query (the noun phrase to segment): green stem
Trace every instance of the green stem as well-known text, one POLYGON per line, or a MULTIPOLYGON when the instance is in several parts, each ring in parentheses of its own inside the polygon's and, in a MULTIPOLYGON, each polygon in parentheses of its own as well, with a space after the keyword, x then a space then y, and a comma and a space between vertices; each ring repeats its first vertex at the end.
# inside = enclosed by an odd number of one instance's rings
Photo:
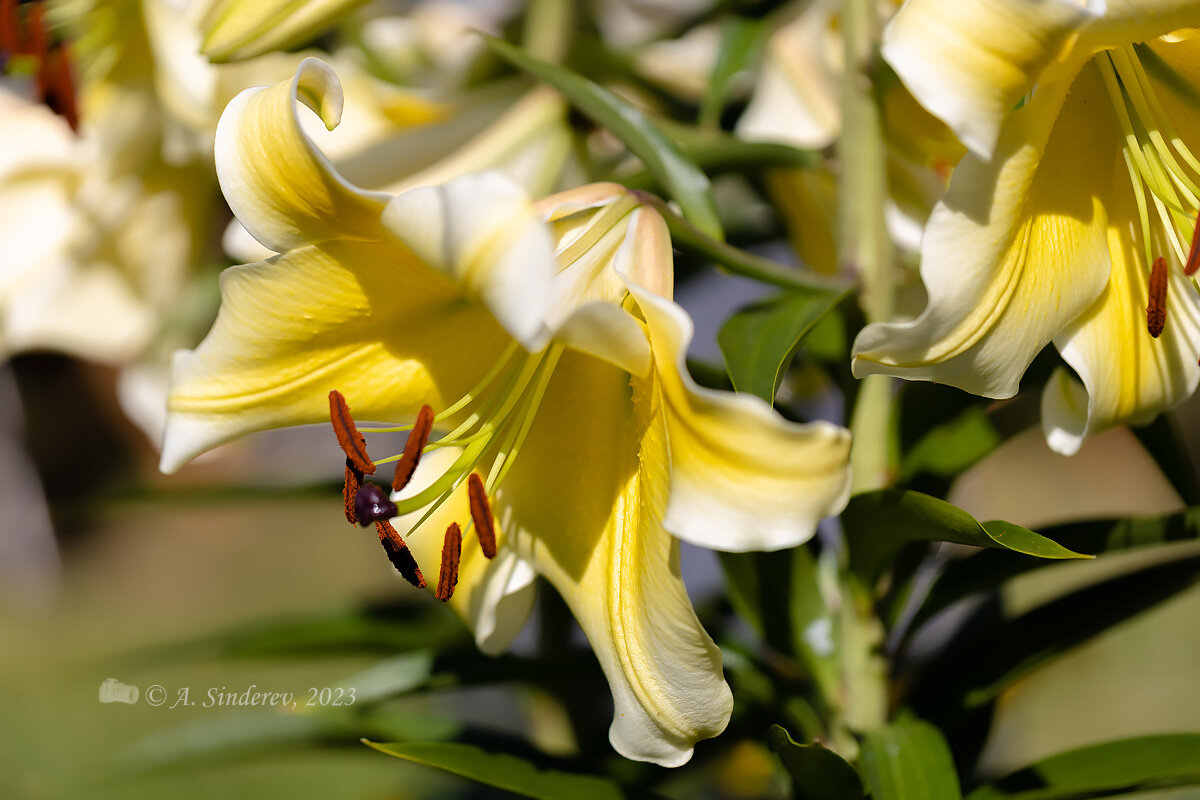
MULTIPOLYGON (((870 66, 877 34, 877 12, 873 0, 847 0, 843 5, 843 29, 846 69, 842 94, 843 125, 837 149, 842 178, 839 197, 839 256, 843 272, 861 276, 863 309, 869 322, 887 321, 892 317, 894 302, 892 254, 884 219, 884 204, 887 192, 885 155, 879 111, 870 80, 870 66)), ((851 459, 856 493, 888 486, 893 476, 890 435, 893 406, 890 378, 874 375, 863 382, 850 423, 855 439, 851 459)))
POLYGON ((817 290, 841 292, 850 288, 844 280, 785 266, 771 260, 760 257, 707 235, 672 210, 661 198, 639 190, 632 190, 640 202, 655 209, 665 220, 674 245, 680 249, 690 251, 710 259, 720 268, 727 272, 744 276, 768 284, 788 289, 817 290))
MULTIPOLYGON (((862 283, 862 303, 868 322, 887 321, 893 316, 894 296, 892 254, 884 217, 884 206, 887 194, 886 165, 880 114, 869 75, 878 35, 878 16, 876 0, 844 0, 842 13, 846 71, 842 87, 842 131, 838 143, 838 159, 841 171, 839 199, 839 257, 843 273, 859 275, 862 283)), ((841 655, 843 690, 842 723, 856 732, 869 731, 886 723, 887 670, 880 652, 884 628, 874 612, 872 587, 864 585, 843 566, 840 584, 841 655)), ((890 377, 872 376, 862 381, 851 418, 853 489, 856 493, 889 485, 894 475, 891 439, 894 399, 890 377)))
POLYGON ((567 53, 573 22, 573 5, 571 0, 533 0, 528 5, 523 34, 523 47, 535 56, 550 63, 559 64, 563 62, 567 53))

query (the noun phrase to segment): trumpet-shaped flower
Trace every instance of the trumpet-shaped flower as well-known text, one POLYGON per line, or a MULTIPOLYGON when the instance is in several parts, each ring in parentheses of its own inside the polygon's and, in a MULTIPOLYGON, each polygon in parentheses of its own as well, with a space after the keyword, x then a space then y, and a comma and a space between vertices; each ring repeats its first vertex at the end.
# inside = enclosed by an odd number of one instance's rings
POLYGON ((729 550, 785 547, 809 539, 819 517, 839 511, 847 492, 848 433, 834 425, 786 423, 758 399, 696 387, 682 365, 692 329, 688 316, 672 302, 671 247, 663 220, 629 191, 611 184, 587 186, 532 203, 513 181, 493 171, 395 195, 362 191, 339 175, 298 125, 297 98, 333 128, 340 116, 340 85, 325 63, 307 58, 290 83, 244 92, 230 104, 217 131, 217 171, 230 205, 249 231, 277 256, 224 273, 220 314, 206 340, 175 360, 162 467, 169 472, 209 447, 255 430, 327 420, 331 406, 340 441, 349 449, 347 515, 376 520, 390 559, 417 585, 417 569, 442 567, 437 592, 464 617, 487 652, 503 650, 529 614, 533 577, 541 573, 563 595, 590 641, 612 688, 616 710, 609 738, 628 757, 675 766, 688 760, 695 742, 722 731, 732 708, 717 649, 695 617, 679 574, 678 539, 729 550), (413 430, 402 454, 372 462, 349 418, 350 409, 361 418, 402 422, 399 427, 368 433, 373 451, 390 430, 413 430), (398 460, 392 500, 367 484, 356 497, 353 475, 398 460), (394 501, 398 532, 385 522, 394 501))
POLYGON ((955 2, 909 0, 885 30, 883 53, 917 98, 954 129, 970 151, 954 172, 948 192, 932 213, 922 246, 922 276, 930 297, 926 311, 911 323, 869 325, 855 342, 855 374, 880 373, 947 383, 987 397, 1011 397, 1031 359, 1051 340, 1083 383, 1058 369, 1043 394, 1043 425, 1052 448, 1073 454, 1087 435, 1119 423, 1143 423, 1190 395, 1200 379, 1200 302, 1191 275, 1196 265, 1196 223, 1200 202, 1200 117, 1196 106, 1200 81, 1200 40, 1190 28, 1200 21, 1200 3, 1162 0, 955 2))

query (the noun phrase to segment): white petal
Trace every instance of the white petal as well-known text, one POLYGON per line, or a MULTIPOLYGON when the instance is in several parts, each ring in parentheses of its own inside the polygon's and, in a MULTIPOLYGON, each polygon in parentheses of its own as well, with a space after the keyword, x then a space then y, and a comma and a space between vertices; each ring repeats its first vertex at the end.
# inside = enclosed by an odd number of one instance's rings
POLYGON ((533 353, 543 348, 550 336, 544 327, 551 303, 551 283, 557 269, 551 237, 522 189, 503 173, 490 172, 462 177, 440 186, 416 188, 393 199, 383 213, 383 224, 395 239, 413 251, 424 263, 458 283, 466 293, 485 304, 503 327, 533 353))
POLYGON ((215 156, 218 179, 231 209, 255 239, 275 252, 338 238, 378 239, 384 236, 378 220, 389 195, 364 191, 348 183, 304 133, 294 108, 296 99, 311 108, 331 130, 339 123, 343 99, 340 83, 330 67, 316 58, 304 58, 292 79, 269 88, 248 89, 233 99, 222 115, 216 134, 215 156))
POLYGON ((887 25, 883 34, 882 53, 912 93, 929 111, 947 123, 971 151, 986 161, 993 154, 1003 121, 1041 78, 1044 72, 1070 48, 1074 34, 1095 18, 1096 12, 1073 0, 908 0, 887 25))
POLYGON ((772 550, 797 545, 811 538, 820 519, 841 512, 850 490, 849 431, 824 421, 798 425, 782 418, 758 397, 711 390, 698 386, 689 375, 684 362, 693 331, 691 320, 678 305, 637 288, 632 289, 650 329, 671 454, 670 496, 663 525, 676 536, 702 546, 725 551, 772 550))

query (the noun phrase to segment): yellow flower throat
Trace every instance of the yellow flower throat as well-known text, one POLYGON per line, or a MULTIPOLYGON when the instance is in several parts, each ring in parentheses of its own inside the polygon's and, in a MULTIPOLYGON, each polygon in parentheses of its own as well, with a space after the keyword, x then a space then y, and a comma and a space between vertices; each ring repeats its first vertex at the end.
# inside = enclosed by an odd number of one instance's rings
POLYGON ((1123 141, 1122 152, 1129 174, 1139 214, 1146 264, 1151 266, 1147 323, 1151 334, 1157 338, 1164 325, 1168 264, 1180 268, 1190 277, 1200 266, 1198 213, 1200 209, 1200 162, 1185 144, 1157 96, 1139 53, 1172 84, 1186 85, 1186 80, 1146 47, 1135 45, 1116 48, 1100 54, 1094 59, 1113 106, 1123 141))
MULTIPOLYGON (((390 518, 427 509, 409 531, 416 531, 466 480, 470 510, 467 532, 474 528, 484 555, 491 559, 496 553, 495 530, 490 501, 509 472, 528 434, 564 347, 555 343, 541 353, 530 354, 514 342, 507 347, 490 370, 462 397, 436 414, 428 405, 423 407, 413 423, 390 427, 357 429, 345 400, 336 390, 330 393, 331 422, 346 456, 345 512, 350 523, 375 524, 381 541, 394 565, 409 582, 423 588, 424 580, 401 537, 388 522, 390 518), (423 453, 451 445, 463 449, 457 459, 425 488, 409 497, 392 502, 380 487, 363 479, 382 464, 397 462, 391 490, 398 493, 408 484, 423 453), (388 433, 409 431, 404 452, 374 461, 369 458, 362 433, 388 433), (460 420, 451 431, 430 442, 431 429, 439 423, 448 424, 460 420), (490 466, 485 480, 475 471, 490 456, 490 466)), ((443 601, 450 599, 456 582, 462 531, 457 523, 451 523, 446 532, 437 595, 443 601)))

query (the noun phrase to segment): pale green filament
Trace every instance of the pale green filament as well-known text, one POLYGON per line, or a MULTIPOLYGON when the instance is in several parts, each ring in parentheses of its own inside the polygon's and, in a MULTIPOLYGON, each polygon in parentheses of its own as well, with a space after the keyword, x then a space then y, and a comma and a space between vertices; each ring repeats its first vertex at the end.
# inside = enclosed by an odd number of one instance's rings
MULTIPOLYGON (((455 403, 435 415, 435 422, 441 421, 462 410, 479 396, 509 362, 518 349, 519 345, 515 340, 510 342, 487 373, 466 393, 455 403)), ((378 433, 401 432, 412 430, 414 424, 410 423, 406 425, 380 428, 359 428, 360 432, 367 433, 378 433)), ((395 460, 397 457, 387 460, 395 460)), ((385 461, 375 463, 387 463, 385 461)))
POLYGON ((1155 227, 1150 224, 1150 202, 1166 237, 1168 247, 1180 263, 1185 263, 1200 204, 1200 187, 1192 174, 1200 175, 1200 162, 1186 146, 1176 132, 1134 50, 1128 46, 1109 51, 1096 62, 1107 92, 1112 102, 1124 143, 1122 148, 1138 208, 1147 268, 1154 261, 1155 227), (1144 189, 1149 189, 1149 203, 1144 189))
POLYGON ((478 424, 482 425, 481 431, 484 435, 472 440, 452 466, 430 486, 413 496, 397 502, 397 513, 401 515, 416 511, 451 491, 464 476, 473 470, 494 440, 495 436, 506 427, 510 413, 519 402, 543 363, 544 356, 527 357, 518 376, 500 392, 489 398, 484 409, 474 412, 454 431, 438 440, 447 444, 457 444, 462 436, 478 424))
MULTIPOLYGON (((477 433, 457 441, 446 441, 449 436, 429 447, 471 442, 453 465, 428 488, 410 498, 397 502, 398 514, 412 513, 433 501, 410 531, 419 529, 456 490, 481 461, 498 437, 497 455, 486 483, 486 494, 492 494, 507 473, 531 426, 564 347, 553 344, 544 355, 530 360, 534 371, 523 370, 520 380, 504 394, 504 404, 496 416, 477 433)), ((464 533, 470 532, 474 520, 467 520, 464 533)))

